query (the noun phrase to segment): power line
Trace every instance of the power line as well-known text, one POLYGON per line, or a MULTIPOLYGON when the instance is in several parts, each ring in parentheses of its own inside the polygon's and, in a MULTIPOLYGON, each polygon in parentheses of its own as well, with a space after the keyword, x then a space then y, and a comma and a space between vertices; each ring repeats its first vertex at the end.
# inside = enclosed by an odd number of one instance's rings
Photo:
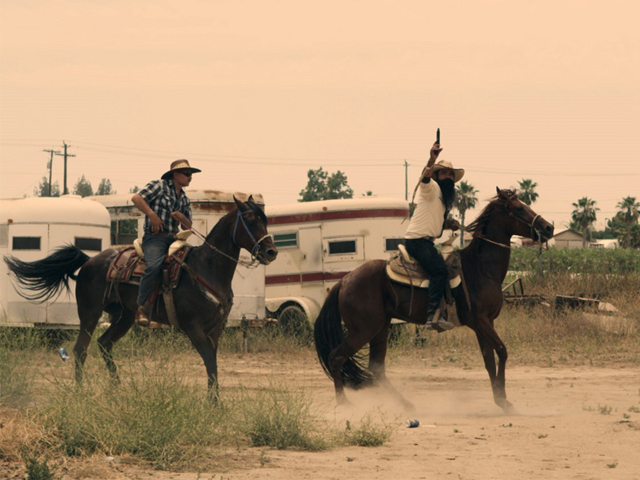
MULTIPOLYGON (((244 165, 259 165, 287 166, 310 167, 319 166, 330 167, 371 168, 392 167, 403 166, 406 171, 408 167, 407 160, 393 159, 363 159, 311 158, 287 157, 245 156, 180 152, 136 148, 84 142, 73 142, 77 145, 85 145, 89 146, 88 150, 104 153, 113 153, 123 155, 131 155, 134 151, 139 156, 151 158, 165 158, 169 156, 185 156, 196 158, 199 162, 210 163, 226 163, 231 159, 235 159, 234 163, 244 165), (344 163, 348 161, 356 162, 363 161, 369 163, 344 163)), ((592 173, 570 172, 528 171, 506 170, 486 167, 468 167, 464 170, 478 174, 502 174, 530 176, 607 177, 633 177, 640 176, 640 172, 592 173)))

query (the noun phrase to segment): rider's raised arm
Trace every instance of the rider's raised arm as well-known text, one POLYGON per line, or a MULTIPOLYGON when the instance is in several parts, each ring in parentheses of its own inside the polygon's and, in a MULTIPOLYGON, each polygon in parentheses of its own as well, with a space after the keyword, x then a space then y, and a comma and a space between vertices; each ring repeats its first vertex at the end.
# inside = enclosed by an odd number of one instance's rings
POLYGON ((428 162, 423 171, 421 176, 420 181, 424 183, 428 183, 432 176, 432 172, 431 168, 435 163, 442 149, 436 141, 433 145, 430 151, 430 157, 428 162))

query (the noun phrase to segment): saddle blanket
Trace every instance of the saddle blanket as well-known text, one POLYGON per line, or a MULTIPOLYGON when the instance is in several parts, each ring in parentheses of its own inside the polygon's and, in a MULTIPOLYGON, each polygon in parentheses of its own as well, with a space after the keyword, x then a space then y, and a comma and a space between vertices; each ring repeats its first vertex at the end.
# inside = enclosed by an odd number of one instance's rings
MULTIPOLYGON (((146 266, 144 259, 141 259, 133 246, 120 250, 110 265, 107 274, 107 281, 119 284, 139 284, 146 266)), ((163 270, 168 270, 169 282, 172 288, 176 287, 178 283, 182 269, 177 261, 172 256, 166 255, 163 270)), ((186 244, 172 254, 180 260, 184 261, 191 248, 189 244, 186 244)))

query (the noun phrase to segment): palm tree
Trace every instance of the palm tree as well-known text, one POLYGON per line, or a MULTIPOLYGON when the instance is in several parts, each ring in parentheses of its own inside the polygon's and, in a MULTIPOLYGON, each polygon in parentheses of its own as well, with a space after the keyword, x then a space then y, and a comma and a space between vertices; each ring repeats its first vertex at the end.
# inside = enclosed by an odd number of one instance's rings
POLYGON ((624 247, 629 247, 631 242, 631 230, 633 225, 638 223, 638 219, 640 218, 640 202, 636 202, 636 197, 629 196, 622 199, 623 200, 616 205, 619 210, 617 214, 624 222, 627 228, 626 234, 624 236, 624 247))
POLYGON ((464 235, 465 215, 467 210, 476 207, 477 199, 475 195, 478 192, 473 185, 462 180, 455 188, 456 193, 454 202, 454 206, 459 211, 462 226, 460 243, 461 247, 464 246, 464 235))
POLYGON ((536 201, 539 195, 535 191, 536 186, 537 188, 537 183, 535 183, 530 179, 523 179, 517 183, 519 183, 519 187, 517 190, 518 198, 523 202, 529 206, 536 201))
POLYGON ((596 205, 596 201, 588 198, 587 196, 579 199, 577 203, 572 203, 573 207, 575 208, 571 215, 573 225, 578 226, 582 234, 589 240, 591 239, 591 229, 596 220, 596 212, 600 209, 594 205, 596 205))

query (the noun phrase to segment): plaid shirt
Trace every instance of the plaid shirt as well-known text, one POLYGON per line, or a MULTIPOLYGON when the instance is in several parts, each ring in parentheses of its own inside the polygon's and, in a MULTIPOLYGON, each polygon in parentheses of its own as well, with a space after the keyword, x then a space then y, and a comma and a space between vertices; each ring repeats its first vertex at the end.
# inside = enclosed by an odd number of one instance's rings
MULTIPOLYGON (((172 180, 156 180, 149 183, 141 190, 137 192, 148 204, 153 211, 159 216, 163 223, 163 231, 167 234, 175 235, 179 230, 179 222, 170 217, 172 212, 179 211, 185 215, 190 220, 192 220, 191 207, 190 202, 183 189, 179 198, 172 180)), ((144 234, 152 233, 150 218, 146 215, 144 226, 144 234)))

